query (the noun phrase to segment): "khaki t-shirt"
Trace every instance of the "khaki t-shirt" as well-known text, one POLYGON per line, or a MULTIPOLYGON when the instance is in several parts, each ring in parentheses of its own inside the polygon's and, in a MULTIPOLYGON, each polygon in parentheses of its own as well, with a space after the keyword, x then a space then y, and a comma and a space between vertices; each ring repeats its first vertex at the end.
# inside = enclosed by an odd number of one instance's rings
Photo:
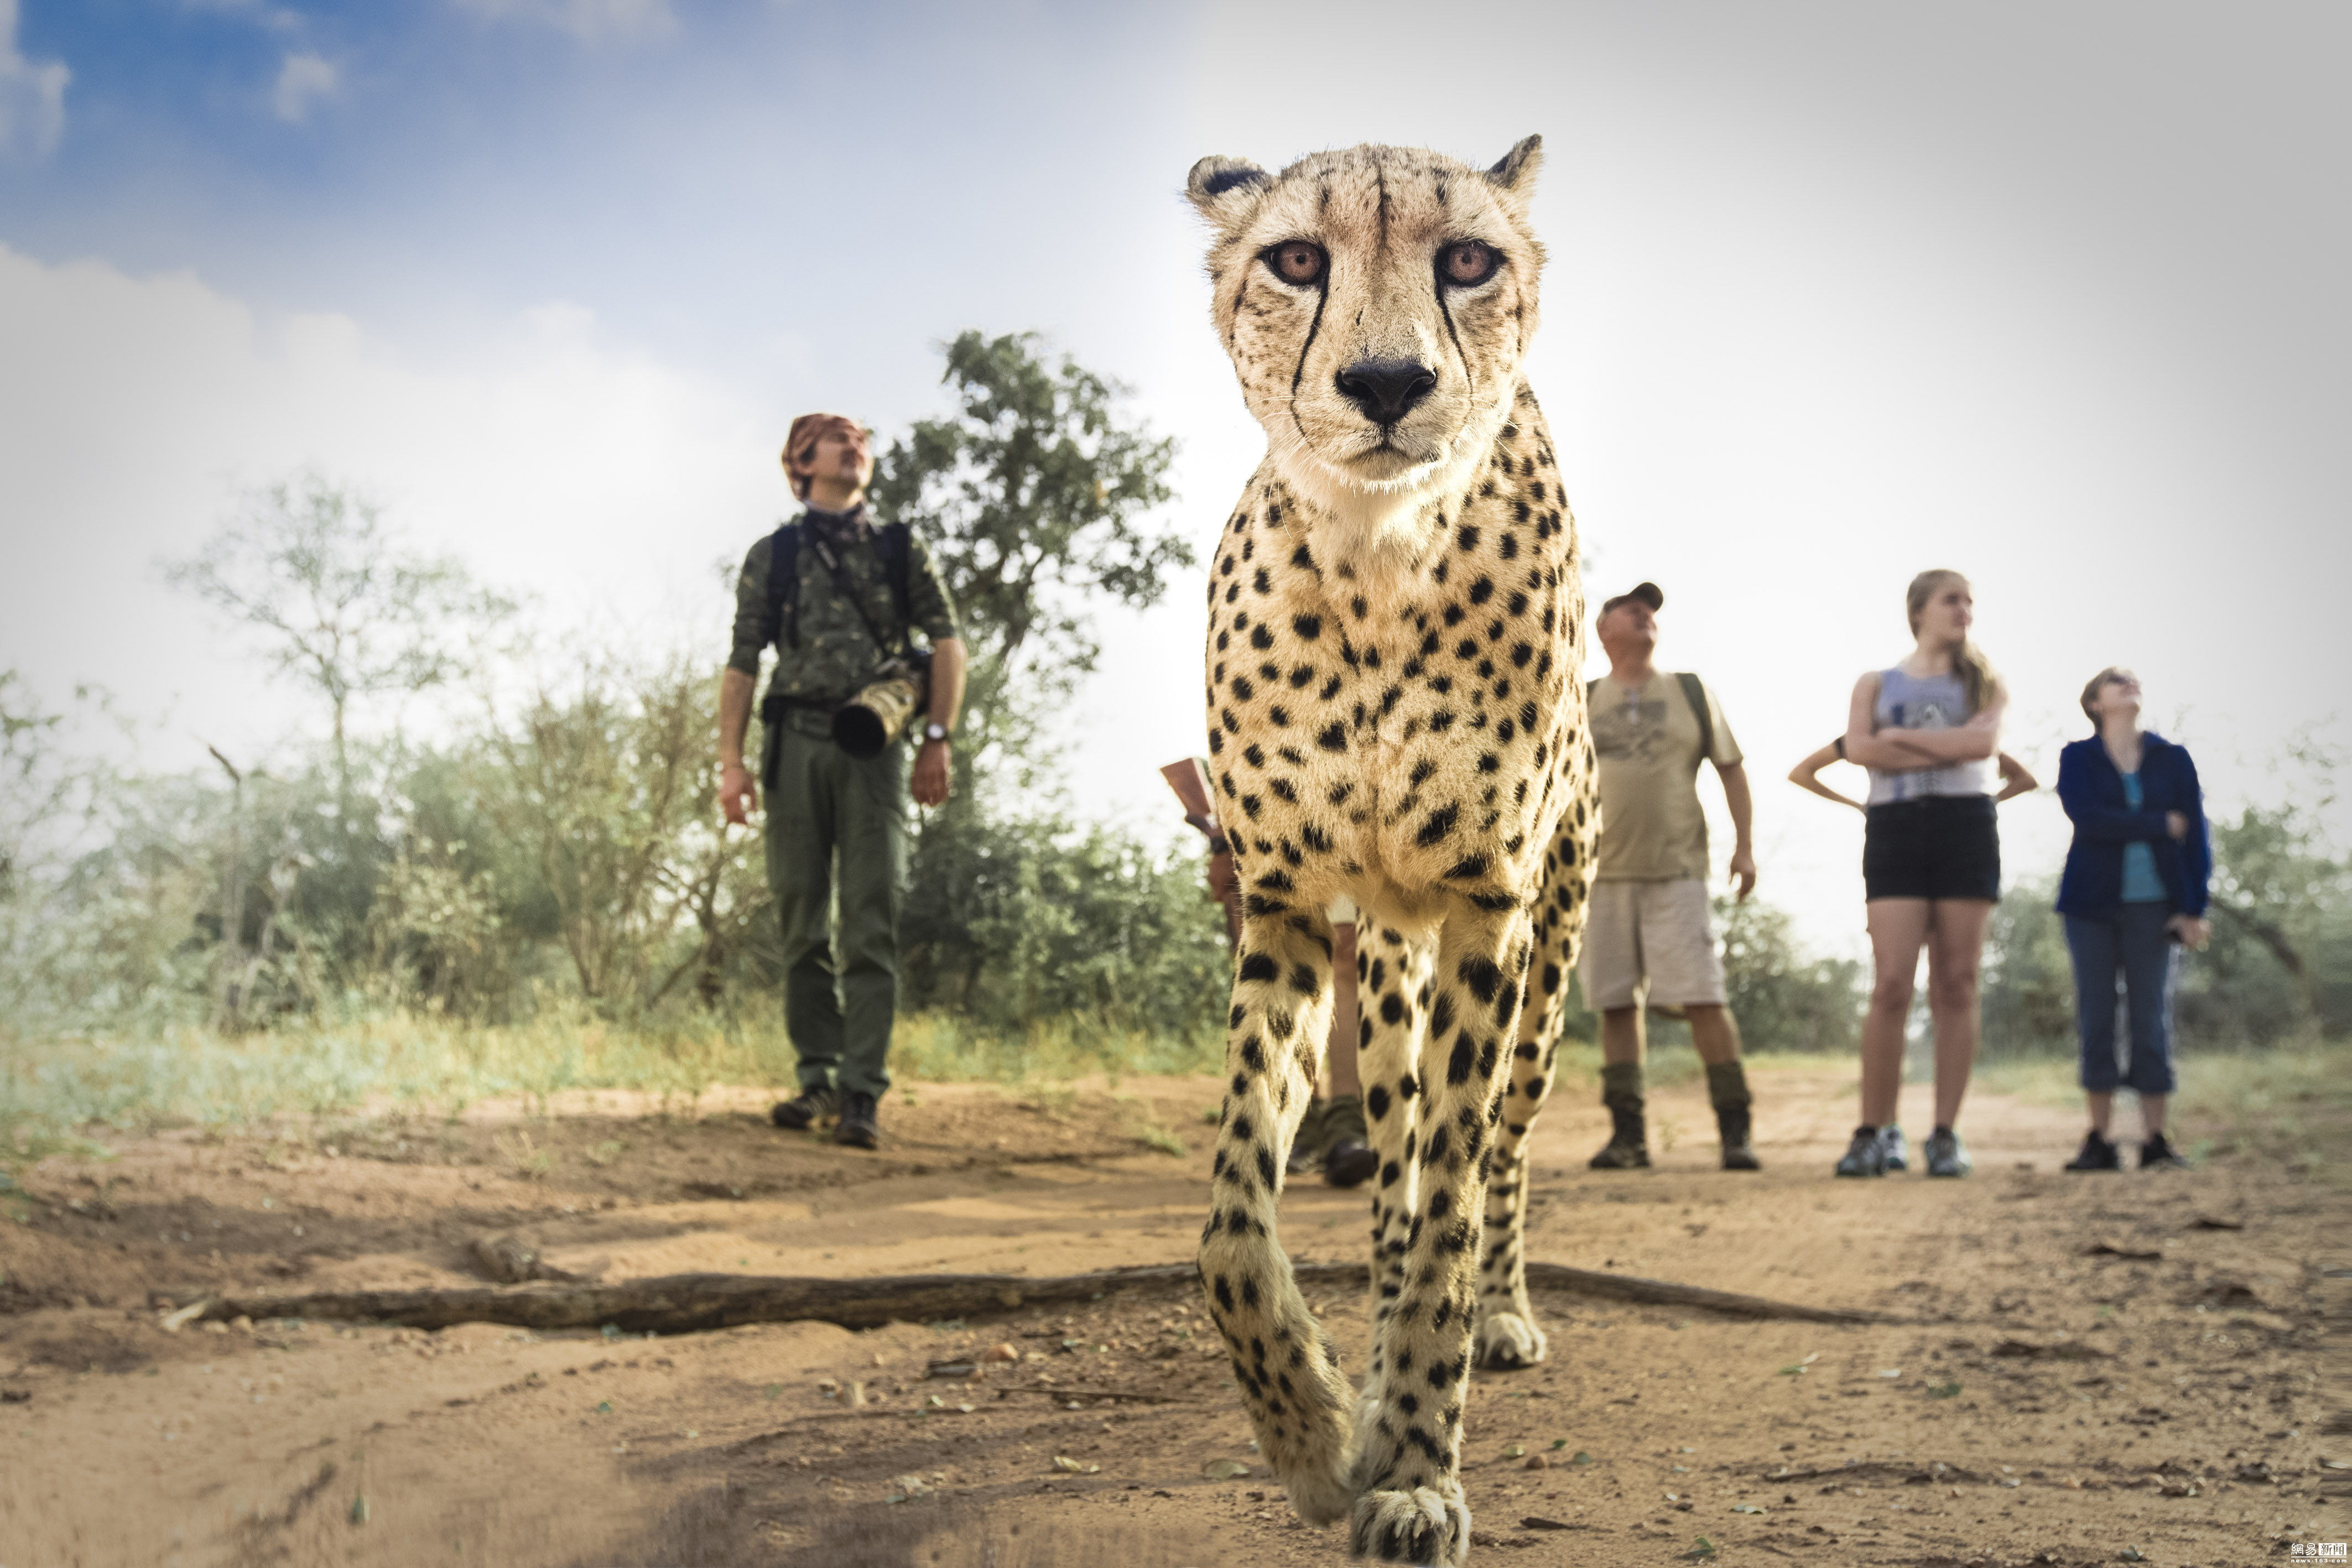
MULTIPOLYGON (((1595 873, 1597 881, 1706 878, 1709 873, 1707 831, 1695 780, 1702 756, 1699 721, 1675 674, 1659 670, 1637 691, 1604 675, 1592 686, 1590 721, 1598 758, 1602 830, 1595 873)), ((1721 767, 1739 764, 1743 758, 1711 689, 1705 689, 1714 738, 1710 759, 1721 767)))

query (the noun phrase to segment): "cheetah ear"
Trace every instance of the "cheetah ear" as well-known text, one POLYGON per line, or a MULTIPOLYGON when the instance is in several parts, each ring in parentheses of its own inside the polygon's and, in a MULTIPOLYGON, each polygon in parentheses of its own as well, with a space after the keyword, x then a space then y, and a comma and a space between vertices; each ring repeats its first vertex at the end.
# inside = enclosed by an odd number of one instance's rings
POLYGON ((1237 228, 1261 193, 1272 184, 1272 177, 1261 167, 1243 160, 1211 154, 1196 162, 1188 176, 1187 195, 1200 213, 1227 231, 1237 228))
POLYGON ((1518 142, 1486 172, 1486 177, 1500 189, 1524 193, 1532 188, 1532 182, 1542 162, 1540 134, 1531 134, 1518 142))

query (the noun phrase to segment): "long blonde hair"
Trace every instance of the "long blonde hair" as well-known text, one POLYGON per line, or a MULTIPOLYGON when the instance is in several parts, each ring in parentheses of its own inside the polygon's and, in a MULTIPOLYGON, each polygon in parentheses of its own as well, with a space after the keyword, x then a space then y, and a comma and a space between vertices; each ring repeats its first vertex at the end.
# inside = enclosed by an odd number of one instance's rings
MULTIPOLYGON (((1953 655, 1956 672, 1961 679, 1971 716, 1985 709, 1992 700, 2000 680, 1996 671, 1981 650, 1965 636, 1953 655)), ((1947 569, 1936 569, 1921 572, 1911 580, 1906 594, 1909 629, 1916 637, 1927 604, 1939 589, 1955 580, 1966 588, 1969 584, 1964 574, 1947 569)))

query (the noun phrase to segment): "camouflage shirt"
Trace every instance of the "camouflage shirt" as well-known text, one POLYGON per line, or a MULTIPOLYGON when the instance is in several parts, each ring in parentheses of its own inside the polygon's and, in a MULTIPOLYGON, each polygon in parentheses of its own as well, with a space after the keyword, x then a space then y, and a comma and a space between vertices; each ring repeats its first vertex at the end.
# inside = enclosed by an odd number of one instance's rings
MULTIPOLYGON (((768 690, 803 704, 838 704, 868 685, 886 658, 898 653, 903 633, 884 567, 877 552, 864 507, 842 515, 808 508, 798 520, 802 530, 797 560, 797 645, 777 628, 778 664, 768 690), (887 653, 856 608, 842 597, 817 546, 820 541, 833 551, 872 625, 889 643, 887 653)), ((770 535, 751 547, 739 577, 730 667, 757 678, 765 642, 768 580, 773 539, 770 535)), ((909 538, 908 617, 913 628, 932 643, 960 635, 955 609, 919 537, 909 538)), ((793 706, 787 721, 814 734, 829 734, 829 720, 818 708, 793 706)))

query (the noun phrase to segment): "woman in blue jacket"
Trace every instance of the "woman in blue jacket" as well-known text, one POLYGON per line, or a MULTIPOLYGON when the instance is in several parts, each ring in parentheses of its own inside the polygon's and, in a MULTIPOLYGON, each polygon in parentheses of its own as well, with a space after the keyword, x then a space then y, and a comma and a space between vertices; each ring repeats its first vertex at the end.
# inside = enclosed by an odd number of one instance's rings
POLYGON ((2167 1099, 2175 1086, 2170 1047, 2175 947, 2204 946, 2211 857, 2199 779, 2188 751, 2139 727, 2141 687, 2130 671, 2110 666, 2085 685, 2081 705, 2099 733, 2063 749, 2056 792, 2074 828, 2058 896, 2076 983, 2082 1085, 2087 1092, 2090 1132, 2068 1170, 2121 1169, 2120 1151, 2107 1136, 2115 1091, 2120 1083, 2138 1093, 2145 1134, 2138 1164, 2142 1169, 2184 1166, 2163 1132, 2167 1099), (2116 1051, 2116 988, 2119 975, 2126 993, 2130 1034, 2128 1065, 2119 1072, 2116 1051))

